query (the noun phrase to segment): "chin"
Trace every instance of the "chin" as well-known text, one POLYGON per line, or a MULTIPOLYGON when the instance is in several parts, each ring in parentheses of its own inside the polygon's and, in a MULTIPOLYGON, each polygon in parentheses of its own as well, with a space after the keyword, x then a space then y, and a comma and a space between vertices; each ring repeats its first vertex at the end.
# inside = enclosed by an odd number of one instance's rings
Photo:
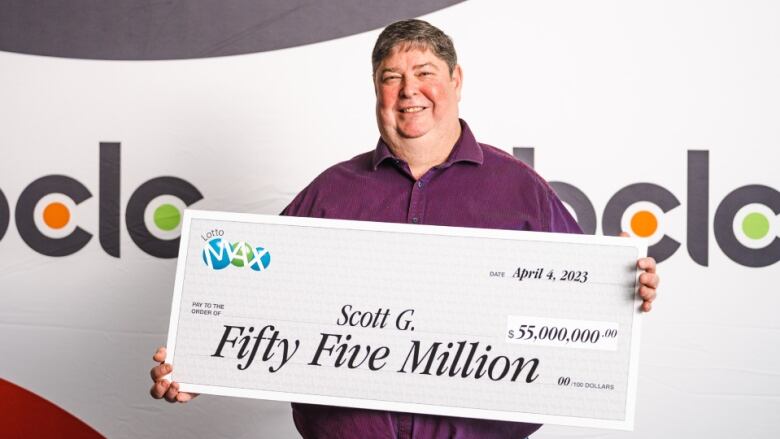
POLYGON ((404 138, 412 139, 421 137, 430 132, 430 128, 416 127, 406 127, 398 130, 399 135, 404 138))
POLYGON ((408 131, 404 131, 406 132, 399 132, 400 137, 404 138, 405 139, 414 139, 422 137, 427 133, 423 132, 418 132, 414 131, 410 132, 408 131))

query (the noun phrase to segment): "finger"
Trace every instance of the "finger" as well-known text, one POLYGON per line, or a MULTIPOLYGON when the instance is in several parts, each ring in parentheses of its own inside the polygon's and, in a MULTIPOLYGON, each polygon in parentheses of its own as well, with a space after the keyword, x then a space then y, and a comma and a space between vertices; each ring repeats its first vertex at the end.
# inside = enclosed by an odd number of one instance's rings
POLYGON ((199 394, 195 393, 179 392, 177 395, 177 401, 181 403, 185 403, 191 400, 199 395, 199 394))
POLYGON ((638 268, 645 271, 649 273, 656 273, 656 262, 654 258, 650 257, 645 257, 639 259, 637 263, 638 268))
POLYGON ((629 237, 629 234, 627 232, 623 231, 621 232, 620 232, 619 236, 622 237, 629 237))
POLYGON ((168 387, 168 389, 164 395, 165 400, 172 403, 177 401, 178 387, 178 383, 174 382, 168 387))
POLYGON ((658 287, 659 281, 660 279, 658 275, 654 273, 642 273, 639 278, 640 284, 655 289, 658 287))
POLYGON ((642 286, 639 290, 639 296, 646 302, 653 302, 655 299, 657 294, 655 289, 650 288, 646 286, 642 286))
POLYGON ((153 381, 157 381, 169 374, 172 370, 172 365, 165 363, 160 365, 153 367, 150 372, 151 373, 151 377, 153 381))
POLYGON ((153 356, 153 360, 160 363, 164 362, 167 354, 167 349, 163 346, 162 346, 157 349, 153 356))
POLYGON ((643 303, 641 308, 643 312, 648 312, 652 309, 652 305, 651 302, 646 302, 648 301, 644 302, 643 303))
POLYGON ((161 399, 168 389, 170 384, 166 379, 158 381, 151 387, 150 392, 151 396, 155 399, 161 399))

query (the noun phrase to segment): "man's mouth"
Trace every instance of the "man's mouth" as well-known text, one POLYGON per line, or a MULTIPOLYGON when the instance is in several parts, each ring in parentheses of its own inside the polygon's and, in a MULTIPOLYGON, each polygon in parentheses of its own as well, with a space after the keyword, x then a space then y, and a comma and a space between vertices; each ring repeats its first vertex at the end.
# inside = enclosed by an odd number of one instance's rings
POLYGON ((403 113, 414 113, 419 112, 425 109, 425 107, 421 106, 413 106, 415 107, 410 107, 404 108, 400 110, 403 113))

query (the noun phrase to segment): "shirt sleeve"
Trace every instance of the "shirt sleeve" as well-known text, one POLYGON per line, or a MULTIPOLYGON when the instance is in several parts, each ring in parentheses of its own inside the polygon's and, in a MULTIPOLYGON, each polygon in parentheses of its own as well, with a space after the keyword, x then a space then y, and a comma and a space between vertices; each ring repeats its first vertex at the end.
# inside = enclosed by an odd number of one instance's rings
POLYGON ((296 196, 282 211, 280 215, 285 216, 308 217, 321 217, 324 215, 318 213, 316 198, 312 189, 312 183, 296 195, 296 196))
POLYGON ((581 234, 583 233, 579 225, 554 191, 548 187, 547 194, 547 204, 546 208, 548 215, 548 219, 547 223, 549 232, 560 233, 570 233, 581 234))

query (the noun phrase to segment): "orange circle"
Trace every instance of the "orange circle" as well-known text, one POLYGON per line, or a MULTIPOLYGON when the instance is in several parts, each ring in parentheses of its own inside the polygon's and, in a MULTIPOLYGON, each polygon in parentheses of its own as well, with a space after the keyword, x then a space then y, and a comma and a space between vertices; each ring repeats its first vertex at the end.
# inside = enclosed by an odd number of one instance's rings
POLYGON ((70 213, 68 208, 64 204, 57 202, 53 202, 46 206, 43 212, 43 220, 46 225, 54 229, 60 229, 66 226, 70 219, 70 213))
POLYGON ((651 236, 656 232, 658 225, 657 219, 653 213, 643 210, 634 214, 631 220, 631 228, 635 235, 645 238, 651 236))

